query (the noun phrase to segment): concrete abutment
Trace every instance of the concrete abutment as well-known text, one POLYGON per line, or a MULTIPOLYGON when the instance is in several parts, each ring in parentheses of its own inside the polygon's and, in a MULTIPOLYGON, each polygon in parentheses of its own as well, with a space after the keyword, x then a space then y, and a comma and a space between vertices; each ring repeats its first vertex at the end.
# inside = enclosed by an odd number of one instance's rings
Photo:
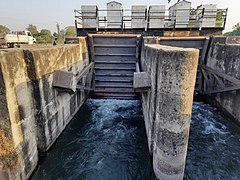
POLYGON ((59 91, 53 87, 53 76, 55 72, 62 71, 71 72, 76 78, 89 64, 86 38, 78 38, 77 44, 52 47, 35 48, 1 51, 0 54, 0 115, 0 136, 1 140, 0 159, 0 176, 4 179, 28 179, 37 165, 38 159, 38 153, 47 151, 52 145, 63 131, 88 96, 89 91, 78 90, 73 93, 69 93, 64 91, 59 91))

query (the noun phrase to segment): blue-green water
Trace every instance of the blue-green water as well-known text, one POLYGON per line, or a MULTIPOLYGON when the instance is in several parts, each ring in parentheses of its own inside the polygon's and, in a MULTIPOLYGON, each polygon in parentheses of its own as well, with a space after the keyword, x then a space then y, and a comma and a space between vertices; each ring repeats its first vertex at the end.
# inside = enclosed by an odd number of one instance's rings
POLYGON ((40 164, 32 179, 37 180, 53 180, 57 179, 78 180, 106 180, 151 179, 152 175, 151 159, 148 152, 146 136, 140 101, 128 101, 106 100, 88 100, 69 126, 52 148, 47 156, 40 164))
POLYGON ((216 109, 207 104, 200 102, 195 102, 193 106, 191 127, 190 134, 189 143, 186 166, 185 173, 185 179, 200 180, 240 180, 240 132, 239 128, 221 115, 216 109))
MULTIPOLYGON (((37 170, 32 178, 34 180, 48 180, 63 179, 71 180, 75 179, 84 180, 148 180, 153 179, 153 171, 151 165, 151 160, 148 151, 141 105, 139 101, 96 100, 88 100, 80 111, 51 149, 45 158, 41 160, 37 170)), ((184 179, 201 180, 210 179, 208 180, 221 179, 240 179, 240 131, 220 114, 216 109, 206 104, 199 102, 194 102, 193 109, 189 145, 184 179)))

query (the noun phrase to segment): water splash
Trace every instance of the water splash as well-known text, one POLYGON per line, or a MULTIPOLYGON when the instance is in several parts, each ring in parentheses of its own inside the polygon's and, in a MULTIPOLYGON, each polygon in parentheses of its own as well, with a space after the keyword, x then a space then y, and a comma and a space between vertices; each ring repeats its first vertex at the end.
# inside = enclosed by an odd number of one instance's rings
POLYGON ((148 150, 142 111, 140 101, 99 100, 94 100, 90 99, 85 104, 81 111, 75 118, 63 135, 54 146, 52 150, 45 160, 40 165, 33 179, 67 179, 108 180, 141 179, 151 179, 152 173, 151 162, 148 150))
POLYGON ((199 102, 195 102, 193 106, 193 110, 191 126, 187 160, 185 174, 185 179, 192 179, 196 180, 209 179, 240 179, 240 174, 239 170, 240 166, 240 142, 239 144, 240 137, 240 133, 238 129, 225 118, 214 108, 209 105, 199 102))
MULTIPOLYGON (((137 180, 150 180, 152 176, 151 160, 148 154, 147 143, 141 106, 139 101, 96 100, 88 100, 79 113, 54 146, 46 158, 41 162, 39 167, 32 179, 36 180, 41 179, 47 180, 58 179, 103 180, 126 180, 130 179, 137 180)), ((240 173, 239 169, 240 165, 240 135, 239 130, 222 117, 216 109, 204 103, 195 102, 193 106, 193 110, 188 152, 185 173, 185 179, 201 180, 210 179, 240 179, 240 173)))

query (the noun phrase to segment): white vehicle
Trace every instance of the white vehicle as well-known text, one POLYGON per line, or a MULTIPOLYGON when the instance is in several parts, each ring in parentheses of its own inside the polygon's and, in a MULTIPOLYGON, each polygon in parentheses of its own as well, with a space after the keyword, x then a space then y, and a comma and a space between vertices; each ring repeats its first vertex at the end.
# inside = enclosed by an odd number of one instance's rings
POLYGON ((32 44, 36 43, 36 40, 32 35, 30 31, 16 31, 8 34, 4 34, 0 35, 0 46, 6 46, 10 48, 12 48, 16 45, 23 44, 32 44))

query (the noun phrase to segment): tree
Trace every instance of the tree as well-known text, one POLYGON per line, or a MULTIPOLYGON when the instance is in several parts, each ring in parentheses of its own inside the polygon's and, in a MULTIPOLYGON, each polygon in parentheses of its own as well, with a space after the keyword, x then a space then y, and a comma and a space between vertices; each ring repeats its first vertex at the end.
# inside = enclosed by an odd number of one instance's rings
POLYGON ((36 26, 32 24, 29 24, 27 28, 26 29, 31 32, 34 37, 36 38, 36 43, 39 44, 52 44, 52 43, 54 39, 54 37, 52 35, 50 30, 46 29, 42 29, 40 32, 38 31, 36 26))
POLYGON ((51 44, 53 42, 54 38, 52 35, 50 30, 46 29, 42 29, 36 38, 37 42, 37 43, 42 44, 51 44))
POLYGON ((10 31, 10 29, 3 25, 0 25, 0 33, 9 33, 10 31))
POLYGON ((39 33, 36 26, 32 24, 29 24, 29 25, 26 29, 31 32, 33 36, 38 36, 39 34, 39 33))
POLYGON ((47 29, 42 29, 39 34, 41 35, 39 36, 51 36, 51 31, 47 29))
POLYGON ((55 31, 53 34, 54 37, 58 37, 58 35, 55 31))
POLYGON ((237 23, 233 28, 232 27, 233 31, 227 32, 223 35, 226 36, 240 36, 240 23, 237 23))
POLYGON ((76 30, 75 26, 69 26, 65 28, 65 37, 75 37, 76 35, 76 30))

